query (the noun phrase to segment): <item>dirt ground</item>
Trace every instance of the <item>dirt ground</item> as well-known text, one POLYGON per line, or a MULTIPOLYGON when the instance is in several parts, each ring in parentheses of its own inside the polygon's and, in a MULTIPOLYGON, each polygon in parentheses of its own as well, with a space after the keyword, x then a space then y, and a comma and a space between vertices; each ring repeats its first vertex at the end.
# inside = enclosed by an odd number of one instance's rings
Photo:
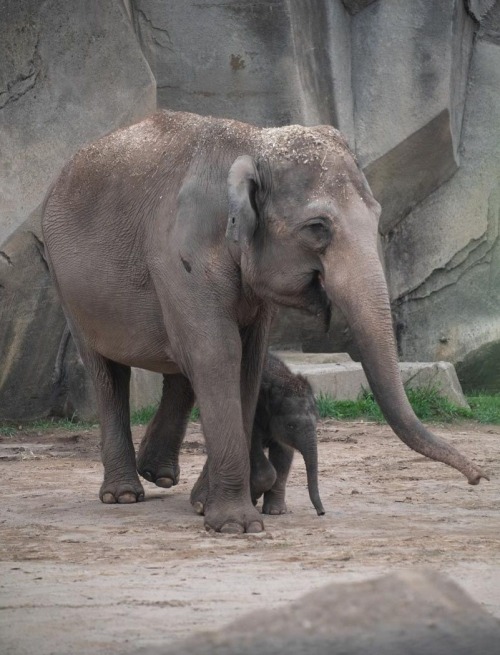
MULTIPOLYGON (((181 481, 177 487, 166 491, 144 481, 146 502, 135 505, 102 505, 97 498, 102 475, 97 430, 35 434, 20 432, 0 440, 0 652, 6 655, 131 654, 140 646, 167 644, 198 631, 217 627, 255 608, 274 608, 326 583, 364 579, 407 566, 426 566, 449 574, 489 611, 500 618, 500 427, 465 424, 434 428, 491 473, 491 481, 472 488, 458 472, 417 455, 401 444, 388 427, 369 423, 324 421, 319 428, 320 490, 327 514, 318 518, 307 496, 304 465, 297 454, 289 482, 287 499, 291 514, 265 518, 266 532, 261 536, 232 536, 208 534, 189 504, 189 492, 204 462, 203 438, 198 423, 191 424, 181 457, 181 481)), ((145 429, 136 427, 134 437, 138 443, 145 429)))

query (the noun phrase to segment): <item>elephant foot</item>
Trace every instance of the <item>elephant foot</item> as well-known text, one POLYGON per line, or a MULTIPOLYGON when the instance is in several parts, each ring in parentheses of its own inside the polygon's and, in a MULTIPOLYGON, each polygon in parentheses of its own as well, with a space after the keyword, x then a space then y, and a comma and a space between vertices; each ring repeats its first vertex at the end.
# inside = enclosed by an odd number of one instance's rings
POLYGON ((175 469, 171 466, 162 466, 164 467, 159 467, 154 470, 145 467, 138 470, 139 474, 146 480, 153 483, 157 486, 164 488, 170 488, 178 484, 180 476, 180 469, 177 465, 175 469))
POLYGON ((192 490, 190 496, 190 501, 197 514, 203 515, 208 496, 209 488, 208 472, 206 466, 205 466, 201 473, 192 490))
POLYGON ((205 529, 227 534, 260 533, 264 531, 264 527, 263 522, 259 513, 250 503, 240 504, 232 503, 230 504, 226 503, 222 506, 215 502, 205 505, 205 529))
POLYGON ((180 468, 178 464, 170 462, 163 464, 157 461, 148 461, 146 457, 141 457, 140 453, 137 460, 137 471, 146 481, 153 483, 157 486, 164 488, 169 488, 178 484, 180 477, 180 468))
POLYGON ((198 515, 204 515, 204 503, 200 501, 194 501, 196 502, 192 503, 193 507, 198 515))
POLYGON ((102 502, 106 504, 113 504, 115 503, 126 504, 144 501, 144 490, 139 480, 124 481, 112 482, 105 479, 101 487, 99 495, 102 502))
POLYGON ((275 483, 277 475, 274 467, 265 457, 263 461, 258 463, 258 466, 253 465, 251 473, 251 495, 254 505, 260 497, 271 489, 275 483))
POLYGON ((264 501, 262 509, 262 513, 268 515, 280 515, 288 513, 287 507, 283 498, 270 497, 266 494, 264 498, 264 501))

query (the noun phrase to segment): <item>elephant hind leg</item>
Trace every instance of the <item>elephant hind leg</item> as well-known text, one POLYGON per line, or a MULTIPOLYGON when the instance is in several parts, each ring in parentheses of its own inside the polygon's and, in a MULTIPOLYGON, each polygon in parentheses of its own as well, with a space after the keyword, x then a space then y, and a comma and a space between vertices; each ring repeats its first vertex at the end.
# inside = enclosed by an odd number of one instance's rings
POLYGON ((101 456, 104 467, 104 480, 99 493, 102 503, 133 503, 144 500, 144 490, 137 475, 134 448, 132 440, 130 425, 129 391, 130 381, 130 367, 117 363, 102 356, 91 349, 72 331, 82 360, 94 384, 101 430, 101 456))
POLYGON ((148 426, 146 433, 140 445, 137 460, 137 470, 142 477, 160 487, 168 488, 178 483, 180 474, 179 459, 179 454, 189 418, 194 402, 194 393, 190 382, 184 375, 180 374, 163 376, 163 386, 162 397, 156 413, 148 426))

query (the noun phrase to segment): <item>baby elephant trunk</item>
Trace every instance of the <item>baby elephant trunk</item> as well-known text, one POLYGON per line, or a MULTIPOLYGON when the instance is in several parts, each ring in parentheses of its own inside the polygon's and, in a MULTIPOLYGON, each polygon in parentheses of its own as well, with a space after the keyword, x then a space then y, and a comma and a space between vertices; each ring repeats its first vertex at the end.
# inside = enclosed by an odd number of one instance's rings
POLYGON ((304 460, 306 468, 308 490, 311 501, 319 516, 324 515, 325 511, 319 495, 318 482, 318 457, 316 441, 316 435, 314 435, 312 439, 308 440, 310 444, 305 448, 300 450, 304 460))

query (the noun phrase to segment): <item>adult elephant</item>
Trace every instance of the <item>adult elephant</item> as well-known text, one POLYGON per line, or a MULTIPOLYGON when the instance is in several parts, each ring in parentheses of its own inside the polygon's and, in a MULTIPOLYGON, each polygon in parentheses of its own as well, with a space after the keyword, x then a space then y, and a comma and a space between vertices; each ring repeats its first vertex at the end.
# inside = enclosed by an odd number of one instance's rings
POLYGON ((164 394, 150 430, 171 443, 180 443, 195 394, 198 401, 208 449, 207 485, 199 485, 206 526, 219 531, 259 532, 263 529, 261 517, 250 500, 249 442, 274 303, 297 308, 328 318, 332 301, 346 314, 358 346, 370 385, 390 425, 403 441, 420 453, 453 466, 475 484, 485 475, 462 454, 423 427, 408 404, 399 374, 386 283, 377 252, 377 225, 380 209, 342 136, 333 127, 290 127, 263 129, 234 121, 163 111, 133 126, 114 132, 75 154, 49 192, 44 206, 43 230, 49 264, 78 350, 95 384, 102 434, 102 455, 105 471, 100 496, 105 503, 142 501, 144 491, 138 479, 129 422, 128 389, 131 365, 164 373, 164 394))

